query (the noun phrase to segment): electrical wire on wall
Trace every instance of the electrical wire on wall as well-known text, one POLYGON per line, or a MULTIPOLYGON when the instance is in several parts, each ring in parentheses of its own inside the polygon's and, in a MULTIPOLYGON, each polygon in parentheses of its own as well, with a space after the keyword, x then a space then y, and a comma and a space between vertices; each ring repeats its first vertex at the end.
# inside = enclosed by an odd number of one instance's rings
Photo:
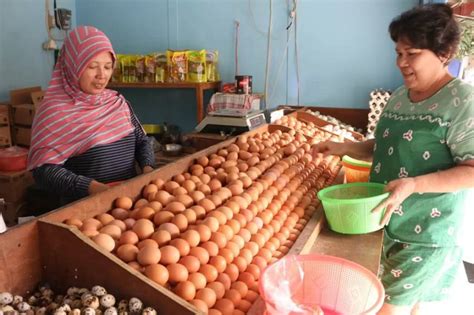
POLYGON ((267 58, 266 62, 265 81, 264 95, 265 99, 265 108, 268 108, 269 103, 268 91, 269 93, 268 87, 269 89, 268 83, 270 67, 271 57, 271 38, 272 26, 273 4, 273 0, 269 0, 269 23, 268 27, 267 44, 267 58))
POLYGON ((236 30, 235 37, 235 72, 234 77, 238 75, 239 75, 238 56, 239 39, 240 31, 240 22, 237 20, 235 20, 235 26, 236 30))
POLYGON ((296 9, 297 7, 297 1, 299 0, 293 0, 294 6, 294 29, 295 49, 295 62, 296 70, 297 90, 297 105, 301 104, 300 103, 300 95, 301 91, 300 80, 299 59, 298 43, 298 39, 297 34, 298 34, 297 29, 298 21, 298 17, 296 9))
MULTIPOLYGON (((284 49, 284 53, 281 59, 280 65, 278 67, 277 73, 274 80, 272 85, 270 86, 270 90, 269 103, 272 100, 274 95, 277 90, 277 86, 280 80, 281 72, 286 60, 286 64, 288 65, 288 61, 287 59, 290 41, 291 41, 291 35, 294 28, 294 18, 296 15, 296 1, 292 0, 293 4, 292 8, 290 11, 288 24, 286 28, 287 36, 286 44, 284 49)), ((288 6, 289 8, 289 3, 288 6)))

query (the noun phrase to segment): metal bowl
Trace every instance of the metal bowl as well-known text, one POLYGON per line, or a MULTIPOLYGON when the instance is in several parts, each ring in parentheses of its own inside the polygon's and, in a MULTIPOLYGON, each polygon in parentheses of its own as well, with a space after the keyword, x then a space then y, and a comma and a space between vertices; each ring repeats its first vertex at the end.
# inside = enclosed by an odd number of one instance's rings
POLYGON ((174 156, 179 155, 182 151, 183 148, 182 145, 178 144, 167 144, 163 147, 163 151, 165 155, 174 156))

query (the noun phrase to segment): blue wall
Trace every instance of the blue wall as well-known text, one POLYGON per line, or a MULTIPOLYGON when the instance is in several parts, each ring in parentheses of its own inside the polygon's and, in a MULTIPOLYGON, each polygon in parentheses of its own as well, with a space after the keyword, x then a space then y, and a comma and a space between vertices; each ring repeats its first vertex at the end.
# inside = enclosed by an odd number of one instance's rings
MULTIPOLYGON (((76 25, 93 25, 103 30, 110 38, 117 53, 146 53, 170 49, 218 49, 220 54, 220 71, 224 82, 234 81, 234 52, 235 20, 240 21, 239 73, 253 75, 254 92, 264 92, 269 7, 270 0, 69 0, 75 3, 76 25)), ((418 0, 299 0, 297 29, 300 78, 299 104, 359 108, 367 107, 369 92, 376 88, 394 89, 403 82, 394 64, 395 55, 393 43, 389 39, 387 28, 392 18, 414 5, 418 4, 418 0)), ((14 70, 22 69, 16 83, 0 81, 0 100, 11 87, 48 83, 52 60, 47 56, 43 57, 45 61, 30 62, 45 54, 39 46, 45 38, 43 1, 27 0, 3 0, 1 4, 0 57, 2 78, 14 70), (20 11, 24 6, 27 11, 25 20, 33 21, 32 31, 27 34, 38 42, 36 52, 32 48, 24 50, 25 44, 18 41, 17 46, 7 48, 7 57, 3 52, 8 41, 19 37, 4 31, 4 16, 11 22, 17 21, 18 26, 6 28, 26 36, 26 32, 20 28, 18 12, 16 20, 11 13, 20 11), (23 50, 26 55, 21 61, 16 58, 23 50)), ((273 0, 273 20, 269 85, 269 107, 298 103, 294 37, 286 32, 289 10, 286 0, 273 0), (285 53, 288 35, 290 35, 289 52, 285 53)), ((192 90, 155 90, 121 89, 122 93, 131 101, 141 121, 145 123, 160 123, 164 121, 178 124, 186 130, 194 128, 196 115, 194 94, 192 90)))
MULTIPOLYGON (((45 17, 45 0, 0 0, 0 101, 9 100, 9 90, 31 86, 40 86, 46 88, 50 79, 54 62, 53 52, 43 50, 42 45, 47 39, 47 35, 45 17)), ((60 7, 72 9, 73 13, 72 22, 76 21, 75 14, 75 0, 58 0, 57 2, 60 7)), ((58 36, 62 34, 55 34, 58 36)))

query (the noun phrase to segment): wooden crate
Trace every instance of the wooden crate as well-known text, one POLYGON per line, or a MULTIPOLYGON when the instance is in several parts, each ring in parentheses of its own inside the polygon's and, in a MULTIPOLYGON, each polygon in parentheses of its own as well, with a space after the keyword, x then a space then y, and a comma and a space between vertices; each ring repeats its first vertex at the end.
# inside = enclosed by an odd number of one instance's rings
POLYGON ((5 126, 0 126, 0 147, 4 147, 11 146, 12 144, 11 133, 9 124, 5 126))
MULTIPOLYGON (((76 229, 60 223, 71 217, 82 219, 93 217, 109 210, 113 207, 113 201, 119 196, 127 196, 135 200, 140 199, 142 188, 152 180, 159 178, 166 180, 187 170, 196 158, 214 153, 236 141, 235 137, 181 159, 152 172, 138 176, 99 194, 94 195, 56 210, 35 220, 16 227, 4 234, 0 235, 0 291, 9 291, 15 294, 22 294, 33 289, 38 282, 43 281, 49 282, 54 290, 62 291, 71 286, 81 286, 90 287, 96 284, 104 285, 113 294, 120 298, 136 296, 146 304, 156 308, 161 314, 201 314, 196 308, 169 291, 151 281, 113 255, 103 250, 76 229)), ((322 209, 318 209, 308 223, 291 250, 296 253, 307 250, 317 237, 323 224, 322 209)), ((279 126, 266 125, 247 133, 247 135, 276 130, 288 132, 290 128, 279 126)))
POLYGON ((31 126, 33 122, 34 117, 36 110, 35 105, 31 104, 20 104, 18 105, 12 105, 12 110, 13 122, 15 126, 31 126))
MULTIPOLYGON (((88 197, 42 216, 35 220, 13 228, 0 236, 0 291, 8 291, 17 294, 24 294, 34 289, 40 281, 49 282, 54 290, 62 291, 69 286, 90 286, 103 283, 114 295, 126 297, 137 296, 146 304, 157 308, 161 314, 202 314, 199 310, 170 291, 156 284, 130 267, 113 255, 102 250, 80 232, 61 223, 68 218, 75 217, 82 219, 93 217, 112 209, 113 201, 119 196, 127 196, 135 200, 140 197, 142 188, 152 180, 158 178, 166 180, 177 174, 184 172, 198 157, 211 154, 236 141, 236 137, 187 156, 150 173, 138 176, 99 194, 88 197)), ((287 127, 266 125, 247 133, 252 135, 258 132, 278 130, 289 131, 287 127)))
POLYGON ((31 142, 31 129, 30 127, 26 127, 18 126, 15 125, 13 128, 13 143, 16 145, 22 146, 29 147, 31 142))
POLYGON ((10 118, 9 105, 7 104, 0 104, 0 126, 9 125, 10 125, 10 118))
POLYGON ((34 92, 38 92, 42 90, 40 86, 33 86, 35 87, 30 87, 19 89, 11 90, 10 93, 10 101, 11 105, 25 104, 29 104, 33 103, 32 96, 30 95, 34 92))
POLYGON ((0 198, 4 198, 6 202, 17 202, 23 199, 26 192, 27 187, 33 184, 34 181, 31 172, 24 170, 25 171, 9 172, 4 172, 0 171, 0 198))

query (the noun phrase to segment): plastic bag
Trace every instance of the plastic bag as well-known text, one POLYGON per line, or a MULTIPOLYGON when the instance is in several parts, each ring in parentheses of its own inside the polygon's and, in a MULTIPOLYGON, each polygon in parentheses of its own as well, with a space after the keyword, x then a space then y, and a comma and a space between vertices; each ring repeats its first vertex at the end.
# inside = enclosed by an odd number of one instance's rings
POLYGON ((264 296, 265 302, 273 305, 275 310, 278 310, 278 314, 285 315, 311 315, 318 314, 316 309, 312 309, 297 302, 297 298, 294 294, 294 292, 298 292, 303 285, 304 272, 302 267, 294 255, 290 255, 272 264, 271 271, 264 274, 267 279, 260 280, 265 281, 264 296), (268 278, 278 277, 278 281, 268 279, 268 278))

